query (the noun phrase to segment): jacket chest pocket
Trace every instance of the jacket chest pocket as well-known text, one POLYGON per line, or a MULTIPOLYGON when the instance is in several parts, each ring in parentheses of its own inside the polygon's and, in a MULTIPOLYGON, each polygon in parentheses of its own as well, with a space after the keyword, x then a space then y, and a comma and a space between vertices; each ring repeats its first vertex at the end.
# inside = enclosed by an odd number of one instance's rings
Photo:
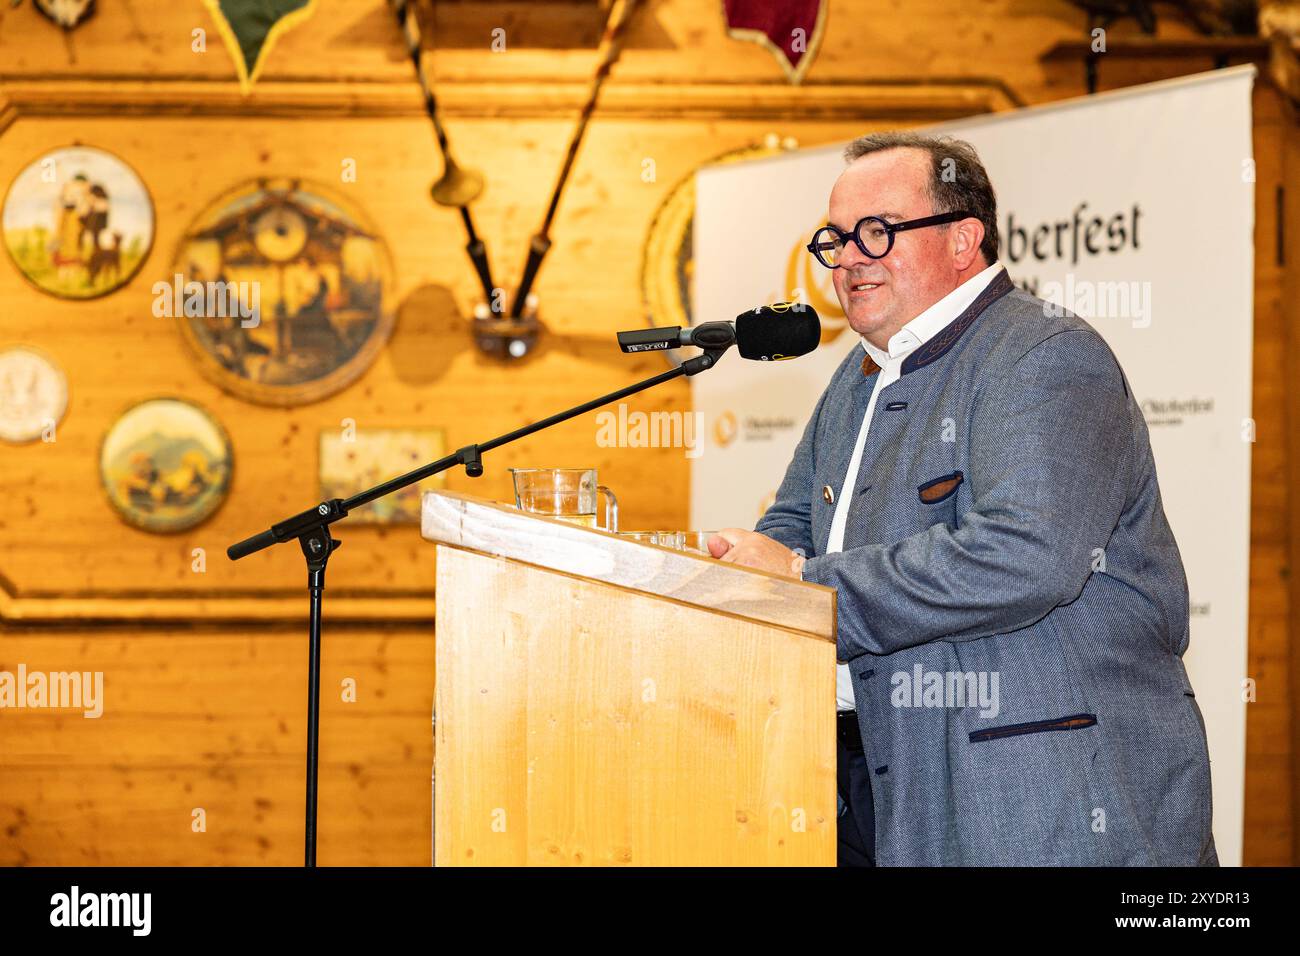
POLYGON ((923 482, 917 489, 918 497, 922 504, 932 505, 941 503, 954 496, 964 480, 963 471, 957 470, 923 482))
POLYGON ((916 498, 920 521, 923 527, 927 528, 939 523, 944 523, 954 528, 958 525, 956 508, 958 491, 965 479, 964 473, 958 469, 942 473, 919 484, 916 488, 916 498))

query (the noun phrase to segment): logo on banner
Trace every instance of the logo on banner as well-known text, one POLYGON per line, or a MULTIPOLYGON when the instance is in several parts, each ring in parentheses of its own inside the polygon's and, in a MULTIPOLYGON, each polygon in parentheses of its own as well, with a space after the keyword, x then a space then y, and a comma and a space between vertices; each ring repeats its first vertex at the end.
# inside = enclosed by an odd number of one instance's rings
POLYGON ((1143 414, 1149 427, 1182 425, 1187 418, 1214 413, 1214 398, 1189 397, 1164 399, 1154 398, 1143 399, 1140 403, 1143 414))
POLYGON ((727 410, 718 415, 713 424, 712 433, 715 443, 719 446, 724 448, 730 445, 736 438, 739 430, 737 418, 734 412, 727 410))
POLYGON ((748 416, 742 422, 732 410, 728 409, 717 414, 713 421, 711 432, 715 443, 720 447, 728 447, 739 438, 743 443, 760 442, 770 442, 778 436, 798 429, 798 424, 793 418, 748 416))

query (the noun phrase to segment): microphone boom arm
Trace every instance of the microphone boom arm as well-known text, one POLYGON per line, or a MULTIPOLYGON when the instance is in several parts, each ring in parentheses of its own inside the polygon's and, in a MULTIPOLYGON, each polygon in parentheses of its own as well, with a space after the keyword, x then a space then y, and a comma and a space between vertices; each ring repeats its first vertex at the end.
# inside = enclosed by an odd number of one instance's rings
POLYGON ((350 511, 433 475, 461 465, 471 478, 483 475, 482 454, 683 375, 692 376, 713 367, 727 348, 710 348, 672 369, 484 442, 459 449, 454 453, 345 499, 333 498, 276 524, 266 530, 227 547, 227 555, 230 560, 237 560, 277 543, 282 543, 345 518, 350 511))

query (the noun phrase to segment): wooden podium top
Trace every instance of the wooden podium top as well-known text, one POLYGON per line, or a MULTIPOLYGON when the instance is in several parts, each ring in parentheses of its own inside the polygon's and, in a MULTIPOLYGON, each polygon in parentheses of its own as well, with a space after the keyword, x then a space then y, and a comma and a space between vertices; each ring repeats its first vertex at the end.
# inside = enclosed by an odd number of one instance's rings
POLYGON ((435 543, 479 552, 601 582, 694 606, 797 631, 832 642, 836 640, 834 589, 737 566, 693 553, 646 544, 554 519, 521 512, 515 508, 455 492, 427 492, 422 499, 422 537, 435 543))

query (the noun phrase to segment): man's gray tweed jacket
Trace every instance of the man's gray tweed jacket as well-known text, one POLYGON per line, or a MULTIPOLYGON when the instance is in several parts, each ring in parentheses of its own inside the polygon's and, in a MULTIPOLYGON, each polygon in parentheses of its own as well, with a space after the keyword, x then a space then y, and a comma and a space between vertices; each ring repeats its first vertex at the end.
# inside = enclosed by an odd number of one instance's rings
POLYGON ((1179 551, 1165 517, 1144 418, 1112 351, 1089 324, 1016 289, 1003 271, 968 309, 904 360, 901 377, 878 396, 849 513, 842 553, 825 554, 834 509, 878 370, 854 348, 820 397, 771 508, 755 529, 808 555, 803 577, 838 591, 838 652, 850 666, 865 754, 872 770, 877 858, 881 865, 1201 865, 1217 863, 1211 830, 1211 786, 1204 724, 1182 662, 1189 638, 1188 589, 1179 551))

